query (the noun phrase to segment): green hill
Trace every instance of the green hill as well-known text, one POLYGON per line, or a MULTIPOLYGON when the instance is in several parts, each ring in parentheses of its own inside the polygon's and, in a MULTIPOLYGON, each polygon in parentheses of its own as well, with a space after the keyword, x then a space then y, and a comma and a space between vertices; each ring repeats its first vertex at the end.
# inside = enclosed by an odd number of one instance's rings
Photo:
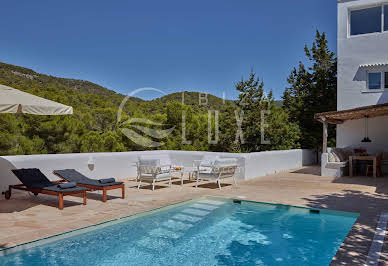
MULTIPOLYGON (((0 114, 0 155, 47 153, 85 152, 102 151, 118 151, 144 149, 130 141, 120 133, 118 129, 121 125, 117 120, 118 109, 125 96, 94 83, 82 80, 63 78, 38 73, 31 69, 4 63, 0 63, 0 83, 38 96, 68 105, 73 106, 75 115, 62 117, 52 116, 41 116, 5 114, 0 114)), ((139 98, 131 97, 126 103, 123 109, 123 121, 133 117, 140 117, 162 122, 166 122, 168 105, 173 102, 181 102, 181 93, 174 93, 151 101, 145 101, 139 98)), ((193 112, 198 114, 202 108, 197 108, 199 93, 195 92, 185 92, 185 104, 193 106, 193 112)), ((208 95, 208 105, 203 108, 221 108, 223 100, 212 95, 208 95)))
POLYGON ((177 102, 182 103, 182 100, 185 105, 201 107, 208 109, 221 110, 225 103, 230 102, 230 100, 225 100, 216 96, 210 94, 199 92, 183 91, 185 92, 178 92, 174 93, 152 100, 151 102, 159 104, 162 103, 164 104, 168 102, 177 102))
POLYGON ((38 73, 30 69, 22 67, 4 63, 0 63, 0 75, 2 82, 6 82, 14 86, 21 82, 25 82, 29 85, 42 84, 45 86, 50 86, 58 88, 70 88, 83 93, 112 96, 118 94, 113 91, 94 83, 88 81, 73 79, 62 78, 38 73))
MULTIPOLYGON (((62 89, 64 90, 71 89, 80 93, 90 95, 95 95, 108 96, 112 98, 110 100, 105 97, 103 99, 110 103, 116 105, 124 99, 125 95, 121 94, 89 81, 65 78, 57 77, 38 73, 31 69, 0 62, 0 83, 6 85, 22 90, 28 91, 33 88, 42 90, 47 89, 62 89)), ((206 108, 219 109, 230 100, 225 100, 210 94, 206 94, 206 98, 208 99, 208 103, 205 105, 203 100, 201 105, 199 103, 200 94, 204 95, 206 93, 194 92, 190 92, 184 91, 184 105, 199 106, 206 108)), ((144 103, 144 107, 155 105, 164 105, 169 102, 182 102, 182 92, 176 92, 150 101, 146 101, 142 99, 134 97, 131 97, 130 102, 140 103, 140 102, 144 103)), ((149 108, 151 112, 153 108, 149 108)))
MULTIPOLYGON (((118 120, 119 107, 125 96, 94 83, 88 81, 56 77, 38 73, 30 69, 3 63, 0 63, 0 83, 41 97, 72 106, 75 114, 67 116, 37 116, 21 114, 0 114, 0 155, 93 152, 109 152, 154 149, 222 151, 236 151, 242 149, 234 145, 236 125, 234 107, 231 101, 225 100, 210 94, 206 94, 207 104, 203 93, 200 105, 200 92, 184 92, 184 105, 182 105, 182 93, 177 92, 149 101, 133 97, 129 98, 123 107, 119 121, 118 120), (220 142, 215 145, 208 142, 208 109, 220 111, 219 116, 220 142), (186 113, 186 139, 191 140, 191 144, 182 144, 182 119, 183 109, 186 113), (159 146, 148 146, 144 144, 155 142, 161 143, 159 146)), ((273 111, 273 131, 288 130, 285 124, 288 117, 278 107, 270 107, 273 111)), ((286 138, 273 139, 276 144, 271 146, 254 148, 257 149, 272 149, 290 147, 296 144, 286 138), (290 143, 284 144, 284 139, 290 143)), ((253 127, 250 132, 256 132, 257 122, 247 123, 253 127)), ((247 144, 243 150, 252 150, 252 144, 247 144)), ((249 118, 261 117, 252 113, 249 118)), ((289 134, 277 132, 274 136, 289 134)), ((252 142, 260 138, 253 136, 252 142)))

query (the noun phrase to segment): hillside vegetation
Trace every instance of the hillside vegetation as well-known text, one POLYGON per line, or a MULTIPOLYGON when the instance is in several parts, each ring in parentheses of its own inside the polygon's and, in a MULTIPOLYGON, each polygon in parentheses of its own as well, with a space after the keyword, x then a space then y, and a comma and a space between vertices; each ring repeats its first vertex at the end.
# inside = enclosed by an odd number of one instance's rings
MULTIPOLYGON (((184 106, 182 103, 182 93, 175 93, 149 101, 131 97, 124 106, 121 119, 117 122, 117 115, 119 107, 125 96, 88 81, 55 77, 38 73, 28 68, 0 63, 0 83, 35 95, 68 105, 73 106, 75 114, 67 116, 37 116, 21 114, 0 114, 0 155, 91 152, 124 151, 151 149, 170 149, 193 150, 226 151, 243 151, 297 148, 298 130, 288 123, 288 116, 276 106, 272 96, 268 99, 262 92, 263 88, 258 83, 254 86, 255 75, 251 74, 251 84, 241 81, 239 86, 249 86, 247 93, 253 102, 261 104, 256 106, 251 106, 252 110, 244 110, 255 119, 247 122, 252 132, 246 132, 244 145, 235 142, 237 127, 234 111, 242 109, 234 102, 226 100, 207 94, 207 105, 199 105, 199 92, 185 92, 184 106), (273 141, 271 145, 260 145, 260 127, 257 123, 260 116, 260 111, 265 105, 273 112, 269 119, 275 119, 273 125, 269 125, 268 132, 276 131, 278 136, 273 141), (208 110, 219 110, 219 139, 209 144, 208 137, 208 110), (182 110, 185 114, 185 136, 182 138, 182 110), (292 137, 287 141, 278 137, 290 133, 292 137)), ((214 113, 210 123, 215 126, 214 113)))
POLYGON ((160 104, 164 104, 170 102, 177 102, 182 103, 182 102, 186 105, 199 107, 216 110, 221 110, 226 103, 232 103, 234 102, 226 99, 222 99, 213 95, 202 92, 191 92, 185 91, 183 92, 178 92, 174 93, 152 100, 153 103, 160 104))
MULTIPOLYGON (((309 67, 300 62, 291 72, 287 80, 288 86, 283 93, 283 101, 274 101, 271 91, 267 94, 263 83, 254 72, 234 84, 239 98, 235 101, 225 100, 209 94, 205 96, 202 92, 184 92, 184 99, 182 103, 182 91, 149 101, 133 97, 127 99, 121 110, 118 109, 126 96, 88 81, 55 77, 38 73, 30 69, 12 65, 0 63, 0 83, 39 96, 74 107, 74 114, 66 116, 37 116, 21 114, 0 114, 0 155, 127 151, 153 149, 241 152, 247 152, 299 148, 319 148, 322 141, 322 125, 313 119, 315 113, 336 110, 336 98, 337 60, 334 52, 330 51, 325 34, 317 31, 315 40, 311 47, 304 48, 309 67)), ((330 127, 329 132, 329 145, 335 146, 335 127, 330 127)))

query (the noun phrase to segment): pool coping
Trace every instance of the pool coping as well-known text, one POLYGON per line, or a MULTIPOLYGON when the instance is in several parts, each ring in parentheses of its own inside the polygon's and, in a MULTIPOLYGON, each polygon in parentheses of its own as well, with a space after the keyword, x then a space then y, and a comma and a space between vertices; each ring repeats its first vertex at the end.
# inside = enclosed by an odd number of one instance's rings
POLYGON ((89 232, 96 229, 100 229, 109 226, 121 223, 142 217, 188 204, 192 202, 197 202, 206 199, 211 199, 238 204, 259 205, 272 206, 276 208, 281 208, 287 210, 295 209, 300 210, 307 211, 311 213, 333 215, 358 218, 360 213, 314 208, 310 208, 301 206, 273 203, 254 201, 249 200, 225 197, 209 195, 204 195, 190 199, 173 203, 148 210, 132 214, 90 225, 45 237, 8 247, 0 249, 0 257, 42 245, 59 240, 71 237, 80 234, 89 232))
POLYGON ((388 217, 388 212, 382 212, 379 219, 371 246, 370 246, 368 254, 365 265, 378 265, 380 260, 380 258, 382 251, 385 236, 387 231, 388 217))

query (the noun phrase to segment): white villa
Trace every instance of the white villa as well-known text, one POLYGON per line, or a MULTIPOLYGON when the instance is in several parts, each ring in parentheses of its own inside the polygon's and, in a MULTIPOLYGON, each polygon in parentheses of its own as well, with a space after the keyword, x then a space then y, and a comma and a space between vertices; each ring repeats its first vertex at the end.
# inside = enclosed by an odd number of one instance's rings
POLYGON ((366 150, 368 154, 372 155, 388 151, 388 41, 388 1, 376 0, 338 0, 338 52, 337 111, 315 115, 317 119, 322 122, 324 127, 324 136, 322 162, 322 175, 329 176, 338 176, 346 174, 344 171, 347 166, 347 162, 333 163, 329 159, 326 141, 328 124, 337 124, 337 148, 353 150, 357 148, 366 150))

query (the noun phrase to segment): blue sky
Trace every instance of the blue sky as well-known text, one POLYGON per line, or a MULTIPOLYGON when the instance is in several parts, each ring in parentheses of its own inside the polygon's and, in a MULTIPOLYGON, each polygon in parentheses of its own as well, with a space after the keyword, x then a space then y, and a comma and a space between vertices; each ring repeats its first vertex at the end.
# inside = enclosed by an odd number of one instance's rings
MULTIPOLYGON (((89 0, 78 1, 70 0, 63 1, 37 0, 12 1, 8 0, 1 4, 0 29, 0 61, 30 68, 40 72, 56 76, 89 80, 121 93, 126 94, 138 88, 151 87, 160 89, 167 93, 185 90, 206 92, 221 96, 225 93, 226 97, 231 99, 237 96, 234 86, 235 82, 248 75, 252 68, 264 81, 266 90, 273 89, 276 98, 280 98, 286 85, 286 79, 293 67, 301 60, 305 60, 303 49, 305 44, 311 45, 314 38, 316 29, 326 32, 331 49, 336 51, 336 42, 337 20, 336 0, 281 0, 275 1, 253 0, 153 0, 111 1, 89 0)), ((160 96, 151 92, 140 96, 147 99, 160 96)))

